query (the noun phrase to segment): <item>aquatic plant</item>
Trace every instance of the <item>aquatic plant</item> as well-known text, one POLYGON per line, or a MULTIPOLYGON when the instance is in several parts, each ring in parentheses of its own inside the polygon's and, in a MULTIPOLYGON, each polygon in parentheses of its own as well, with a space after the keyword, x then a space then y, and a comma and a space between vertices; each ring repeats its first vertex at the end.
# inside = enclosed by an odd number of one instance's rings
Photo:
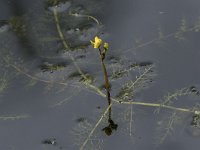
MULTIPOLYGON (((53 32, 51 30, 52 35, 43 36, 38 27, 38 31, 33 30, 33 36, 39 37, 37 43, 41 49, 38 52, 41 59, 49 60, 41 63, 38 67, 40 74, 35 74, 31 70, 31 65, 27 65, 14 57, 9 53, 2 54, 1 58, 6 67, 14 69, 19 74, 29 79, 29 85, 33 86, 38 82, 47 85, 47 87, 54 88, 57 86, 64 91, 66 87, 77 89, 79 89, 65 99, 58 102, 53 106, 61 106, 75 95, 76 95, 82 90, 93 92, 104 99, 106 99, 108 104, 101 113, 96 122, 94 120, 90 121, 85 119, 79 122, 77 126, 73 129, 72 133, 75 137, 75 144, 78 145, 80 150, 87 149, 101 149, 101 145, 103 141, 101 133, 102 131, 107 137, 119 131, 119 127, 125 123, 128 128, 128 134, 130 137, 134 137, 134 132, 135 116, 137 116, 136 107, 141 106, 144 108, 154 108, 158 115, 162 111, 168 111, 170 112, 165 121, 159 123, 163 128, 159 132, 163 133, 159 139, 159 144, 163 143, 166 139, 173 131, 173 126, 180 120, 179 113, 189 113, 191 120, 191 125, 199 128, 200 116, 199 118, 200 111, 199 107, 193 106, 177 106, 175 102, 188 95, 187 99, 192 98, 188 96, 199 96, 199 91, 197 87, 190 85, 187 87, 176 90, 171 93, 169 93, 160 100, 152 102, 148 102, 147 100, 137 100, 137 93, 142 91, 143 88, 148 88, 153 84, 155 76, 157 75, 156 66, 153 62, 143 61, 145 62, 128 62, 120 58, 115 62, 110 64, 105 62, 109 60, 109 45, 113 43, 104 42, 103 37, 99 34, 99 30, 92 35, 95 39, 91 39, 84 43, 80 42, 74 43, 67 35, 72 33, 76 35, 75 31, 84 33, 77 27, 81 24, 77 23, 74 30, 67 30, 63 25, 66 20, 66 16, 70 18, 74 23, 76 19, 81 19, 81 21, 95 23, 96 28, 100 28, 101 24, 95 17, 89 14, 83 14, 71 11, 65 11, 68 13, 59 12, 56 7, 61 2, 66 2, 64 1, 59 1, 49 0, 47 5, 51 5, 51 11, 48 11, 48 14, 38 19, 41 24, 40 19, 50 19, 51 25, 55 25, 53 32), (77 58, 74 53, 82 53, 80 59, 86 59, 82 62, 86 62, 87 55, 83 52, 83 48, 90 53, 98 54, 100 58, 100 63, 103 71, 102 78, 104 79, 103 88, 99 88, 99 84, 102 85, 102 83, 98 83, 94 75, 87 71, 84 66, 84 63, 79 63, 77 58), (112 109, 116 107, 123 107, 123 113, 119 114, 112 109), (44 56, 46 48, 52 54, 49 56, 44 56), (50 47, 52 42, 59 43, 59 47, 55 46, 50 47), (62 74, 59 79, 58 74, 63 71, 65 75, 62 74), (88 50, 91 46, 97 51, 88 50), (62 62, 52 61, 57 59, 60 61, 62 55, 62 62), (74 67, 69 68, 68 63, 74 67)), ((160 42, 169 38, 174 38, 180 40, 184 40, 184 34, 188 32, 199 32, 199 23, 198 23, 191 27, 186 26, 186 20, 182 18, 181 24, 177 31, 166 35, 161 32, 161 28, 159 31, 158 37, 144 43, 139 44, 135 47, 124 50, 120 50, 124 53, 130 52, 130 50, 136 50, 154 43, 160 42)), ((24 21, 21 17, 14 17, 8 22, 13 26, 11 30, 21 36, 26 36, 24 21)), ((0 81, 0 93, 7 88, 7 80, 4 75, 0 81)), ((0 119, 6 120, 9 119, 17 119, 26 118, 25 116, 2 116, 0 119)), ((48 22, 43 21, 42 23, 50 26, 48 22)))

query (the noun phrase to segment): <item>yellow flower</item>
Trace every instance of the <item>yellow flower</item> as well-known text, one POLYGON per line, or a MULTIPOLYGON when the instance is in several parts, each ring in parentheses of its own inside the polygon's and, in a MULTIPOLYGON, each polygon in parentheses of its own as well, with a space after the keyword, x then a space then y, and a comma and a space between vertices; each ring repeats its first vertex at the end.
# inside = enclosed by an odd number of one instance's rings
POLYGON ((102 42, 102 41, 97 35, 94 40, 95 41, 90 41, 94 48, 99 48, 101 46, 102 42))
POLYGON ((108 43, 104 43, 104 49, 107 50, 108 50, 109 44, 108 43))

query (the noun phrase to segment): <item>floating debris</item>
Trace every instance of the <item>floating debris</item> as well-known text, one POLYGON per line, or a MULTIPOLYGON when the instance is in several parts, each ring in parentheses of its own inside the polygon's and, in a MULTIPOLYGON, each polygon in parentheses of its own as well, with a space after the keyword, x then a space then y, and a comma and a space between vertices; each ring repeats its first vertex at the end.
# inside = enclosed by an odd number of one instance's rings
POLYGON ((42 141, 42 144, 55 145, 57 145, 56 139, 54 138, 50 139, 46 139, 42 141))
POLYGON ((143 62, 138 62, 134 63, 129 66, 130 68, 135 67, 146 67, 152 65, 153 65, 153 63, 149 61, 145 61, 143 62))

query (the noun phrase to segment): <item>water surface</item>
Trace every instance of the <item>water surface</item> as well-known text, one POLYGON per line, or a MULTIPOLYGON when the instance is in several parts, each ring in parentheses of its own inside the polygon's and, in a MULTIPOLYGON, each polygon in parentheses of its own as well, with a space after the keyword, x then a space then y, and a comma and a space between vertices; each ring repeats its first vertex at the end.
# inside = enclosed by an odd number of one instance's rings
MULTIPOLYGON (((200 46, 198 40, 200 35, 197 29, 200 13, 199 9, 200 3, 196 0, 189 1, 185 0, 166 1, 162 0, 148 0, 100 1, 84 0, 70 1, 58 3, 56 7, 43 1, 28 1, 22 0, 16 1, 12 0, 8 1, 0 0, 1 13, 0 17, 1 23, 0 42, 1 48, 0 52, 1 60, 1 85, 0 110, 0 133, 0 149, 9 150, 56 150, 60 149, 73 150, 79 149, 100 117, 107 107, 106 98, 99 95, 94 91, 82 84, 83 80, 74 65, 74 60, 84 73, 88 75, 96 87, 101 87, 103 83, 103 73, 97 51, 93 49, 89 42, 95 35, 99 35, 103 40, 109 42, 110 47, 105 61, 112 86, 111 93, 112 98, 117 95, 126 82, 131 83, 147 69, 152 66, 152 73, 144 77, 148 78, 135 86, 134 93, 130 100, 149 103, 159 103, 172 93, 179 93, 171 106, 191 109, 198 103, 199 99, 198 93, 200 72, 198 68, 200 51, 200 46), (66 40, 72 50, 67 51, 59 37, 55 23, 54 8, 59 12, 60 25, 66 40), (118 79, 113 77, 114 72, 121 69, 130 68, 132 65, 132 71, 118 79), (78 13, 82 15, 78 17, 70 16, 69 12, 78 13), (89 17, 84 15, 90 15, 97 18, 100 24, 89 17), (195 86, 195 92, 189 92, 190 86, 195 86), (75 60, 70 59, 69 53, 75 60)), ((199 129, 191 126, 193 113, 175 111, 161 108, 159 114, 155 114, 155 107, 125 105, 114 103, 112 107, 112 119, 119 127, 113 131, 112 136, 108 136, 101 130, 108 125, 107 115, 96 129, 85 146, 85 149, 113 149, 117 150, 124 149, 128 150, 137 149, 143 150, 150 149, 166 150, 189 149, 196 150, 199 146, 199 129)))

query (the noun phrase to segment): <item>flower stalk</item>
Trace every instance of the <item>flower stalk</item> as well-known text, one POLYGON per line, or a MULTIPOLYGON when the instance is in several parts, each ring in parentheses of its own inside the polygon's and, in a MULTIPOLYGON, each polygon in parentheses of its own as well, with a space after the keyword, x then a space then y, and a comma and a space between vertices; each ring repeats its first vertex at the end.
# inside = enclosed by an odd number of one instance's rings
POLYGON ((104 73, 104 84, 107 94, 108 103, 109 105, 111 104, 110 89, 110 83, 108 77, 107 71, 104 61, 106 54, 106 53, 108 50, 108 43, 104 43, 103 47, 103 51, 101 47, 102 43, 102 39, 100 39, 97 35, 94 39, 94 41, 90 41, 94 48, 94 49, 98 49, 101 63, 104 73))
MULTIPOLYGON (((97 49, 98 49, 101 63, 103 69, 104 75, 104 85, 106 90, 106 94, 108 102, 109 107, 110 106, 112 105, 111 103, 111 99, 110 90, 111 88, 107 72, 106 66, 104 62, 106 54, 108 50, 109 45, 107 44, 109 43, 104 43, 104 44, 102 47, 102 40, 98 37, 96 36, 94 40, 95 41, 90 41, 94 48, 97 49), (103 47, 103 49, 101 48, 103 47)), ((112 134, 112 130, 117 130, 118 125, 114 123, 114 122, 111 117, 111 106, 108 111, 108 121, 109 125, 102 129, 106 134, 106 135, 110 136, 112 134)))

